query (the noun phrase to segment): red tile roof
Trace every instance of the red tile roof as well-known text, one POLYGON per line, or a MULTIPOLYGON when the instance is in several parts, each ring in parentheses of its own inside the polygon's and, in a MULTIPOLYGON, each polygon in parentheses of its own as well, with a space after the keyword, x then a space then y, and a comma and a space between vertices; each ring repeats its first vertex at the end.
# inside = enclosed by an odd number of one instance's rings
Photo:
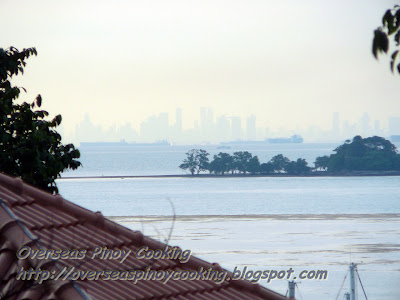
MULTIPOLYGON (((99 212, 95 213, 65 200, 59 195, 54 196, 24 183, 19 179, 0 174, 0 299, 149 299, 286 299, 285 297, 261 286, 245 280, 226 280, 219 284, 211 280, 170 280, 165 284, 157 280, 139 280, 136 284, 129 280, 107 280, 99 278, 98 280, 63 280, 63 276, 73 267, 73 271, 102 270, 116 270, 120 271, 141 270, 145 271, 149 268, 158 271, 196 271, 200 268, 224 271, 218 264, 212 264, 192 256, 186 263, 178 259, 138 259, 135 254, 141 247, 146 246, 153 250, 164 249, 167 245, 145 236, 140 231, 133 231, 107 219, 99 212), (107 247, 106 249, 132 251, 122 264, 114 259, 89 258, 96 246, 107 247), (34 256, 45 251, 37 252, 37 250, 65 250, 72 256, 76 253, 71 250, 86 251, 85 259, 59 259, 55 253, 53 259, 34 256), (45 280, 40 284, 32 278, 28 281, 28 273, 22 273, 31 269, 49 271, 48 276, 62 274, 58 280, 52 279, 45 280), (15 256, 18 252, 22 257, 29 253, 22 249, 31 249, 33 254, 26 258, 15 256)), ((228 272, 227 278, 231 279, 232 274, 228 272)), ((46 276, 43 271, 40 276, 46 276)))

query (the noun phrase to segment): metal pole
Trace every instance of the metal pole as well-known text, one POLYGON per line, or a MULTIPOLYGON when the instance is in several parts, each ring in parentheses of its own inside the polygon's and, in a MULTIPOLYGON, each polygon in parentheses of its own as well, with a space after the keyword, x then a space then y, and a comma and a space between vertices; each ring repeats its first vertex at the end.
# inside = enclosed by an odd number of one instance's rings
POLYGON ((356 264, 352 263, 351 263, 349 267, 350 273, 350 300, 356 300, 355 295, 355 275, 354 271, 356 267, 356 264))
POLYGON ((288 293, 288 298, 291 299, 295 299, 295 286, 296 284, 293 279, 292 281, 289 281, 288 284, 289 285, 288 288, 289 292, 288 293))

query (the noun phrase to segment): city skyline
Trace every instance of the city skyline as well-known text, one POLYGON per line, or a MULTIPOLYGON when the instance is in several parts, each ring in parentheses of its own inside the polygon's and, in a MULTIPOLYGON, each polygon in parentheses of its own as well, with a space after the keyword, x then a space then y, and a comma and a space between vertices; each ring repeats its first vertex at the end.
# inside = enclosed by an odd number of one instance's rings
MULTIPOLYGON (((324 131, 330 130, 333 112, 339 112, 342 120, 347 120, 349 129, 367 112, 370 118, 379 121, 382 128, 386 128, 388 118, 395 117, 400 110, 400 78, 389 71, 388 57, 382 57, 378 62, 372 55, 371 47, 374 30, 380 25, 384 11, 398 2, 392 0, 318 1, 314 0, 288 1, 213 1, 175 0, 167 2, 152 0, 146 2, 121 0, 117 4, 109 1, 72 0, 67 3, 48 0, 26 1, 22 7, 17 1, 5 0, 0 3, 0 23, 5 30, 2 36, 3 47, 14 46, 18 48, 36 47, 39 56, 28 58, 23 76, 13 77, 13 84, 27 89, 20 96, 21 101, 32 101, 38 93, 42 95, 44 108, 52 115, 62 114, 65 138, 75 135, 75 127, 89 114, 91 123, 102 128, 121 127, 128 123, 139 133, 141 124, 154 115, 168 113, 171 123, 177 107, 182 109, 182 130, 191 130, 196 119, 201 129, 200 107, 209 107, 219 116, 240 117, 246 129, 246 118, 254 114, 257 128, 269 128, 271 133, 291 130, 295 132, 314 126, 324 131), (14 15, 17 10, 22 22, 14 22, 14 15)), ((226 128, 227 121, 223 118, 218 121, 221 126, 226 128)))
POLYGON ((130 123, 126 123, 119 127, 113 126, 106 128, 94 125, 87 113, 84 120, 75 127, 75 136, 68 137, 77 142, 117 142, 123 140, 129 142, 149 143, 166 140, 173 144, 203 144, 236 141, 261 141, 269 138, 286 137, 296 134, 302 135, 306 142, 342 141, 357 135, 365 137, 375 135, 387 137, 400 134, 400 117, 388 118, 386 127, 381 126, 381 121, 372 119, 365 111, 357 122, 353 123, 348 120, 342 119, 339 112, 333 112, 331 119, 331 127, 323 129, 317 126, 290 128, 282 128, 276 129, 268 127, 257 126, 257 117, 252 114, 243 119, 239 115, 231 116, 216 114, 210 107, 202 107, 199 114, 200 118, 192 120, 194 125, 190 128, 183 128, 182 124, 185 114, 181 108, 177 108, 175 114, 171 116, 165 112, 151 116, 141 123, 138 131, 130 123))

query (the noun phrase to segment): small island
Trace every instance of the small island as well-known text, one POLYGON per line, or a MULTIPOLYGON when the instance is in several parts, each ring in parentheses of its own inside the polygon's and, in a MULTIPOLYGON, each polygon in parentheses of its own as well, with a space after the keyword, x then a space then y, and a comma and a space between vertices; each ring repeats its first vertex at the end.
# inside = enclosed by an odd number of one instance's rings
POLYGON ((314 168, 308 166, 308 162, 302 158, 292 161, 281 154, 275 156, 269 161, 261 164, 259 158, 246 151, 239 151, 232 154, 221 152, 215 155, 211 162, 208 157, 210 154, 206 151, 202 149, 193 149, 186 153, 187 156, 179 167, 184 170, 189 172, 193 176, 240 176, 354 176, 359 176, 400 175, 400 155, 397 151, 396 146, 386 139, 377 136, 365 138, 364 139, 360 136, 356 136, 351 140, 346 140, 345 143, 333 150, 335 153, 328 156, 317 157, 314 163, 314 168), (209 172, 209 174, 199 174, 202 172, 209 172))

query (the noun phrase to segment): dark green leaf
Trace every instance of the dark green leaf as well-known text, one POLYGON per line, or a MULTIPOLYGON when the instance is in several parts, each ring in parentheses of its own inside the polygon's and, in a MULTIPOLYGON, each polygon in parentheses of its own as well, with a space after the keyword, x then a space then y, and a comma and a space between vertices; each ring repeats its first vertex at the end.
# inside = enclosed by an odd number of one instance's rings
POLYGON ((79 152, 72 144, 67 147, 61 144, 61 136, 54 128, 61 124, 62 117, 58 114, 51 122, 44 119, 50 114, 44 110, 34 110, 36 106, 41 107, 42 99, 39 94, 32 103, 25 103, 19 104, 14 102, 18 97, 21 90, 27 91, 23 88, 11 86, 10 80, 13 75, 22 73, 26 64, 24 60, 31 55, 37 55, 36 48, 23 49, 20 53, 14 46, 6 50, 0 47, 0 171, 11 175, 20 177, 28 183, 53 193, 58 191, 55 181, 63 171, 70 168, 75 169, 82 165, 75 159, 79 158, 79 152))
POLYGON ((399 52, 399 50, 397 50, 394 52, 393 53, 391 57, 392 59, 390 63, 392 73, 393 71, 394 73, 394 67, 397 56, 399 52))
POLYGON ((375 58, 378 58, 378 54, 379 52, 383 52, 387 53, 389 45, 389 41, 387 36, 381 29, 377 29, 376 31, 375 29, 374 35, 372 51, 375 58))
POLYGON ((400 44, 400 31, 397 31, 397 32, 394 37, 394 41, 395 41, 397 46, 399 46, 400 44))
POLYGON ((36 98, 36 103, 38 107, 41 107, 42 101, 41 95, 39 94, 36 98))

